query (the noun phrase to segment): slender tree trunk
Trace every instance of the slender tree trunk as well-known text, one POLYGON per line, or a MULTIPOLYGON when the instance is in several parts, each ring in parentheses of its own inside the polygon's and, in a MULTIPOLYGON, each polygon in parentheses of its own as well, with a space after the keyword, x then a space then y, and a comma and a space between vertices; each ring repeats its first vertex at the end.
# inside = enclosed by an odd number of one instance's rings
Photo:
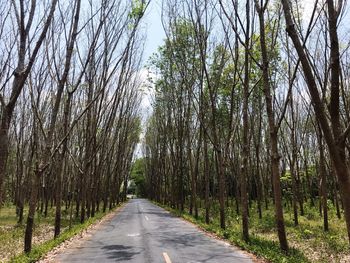
POLYGON ((30 199, 29 204, 29 208, 26 225, 25 231, 24 246, 24 252, 28 253, 31 251, 32 245, 32 238, 34 223, 34 219, 36 207, 38 196, 40 182, 40 178, 42 178, 43 170, 39 167, 37 167, 32 177, 32 183, 30 199))
POLYGON ((3 198, 3 190, 2 192, 3 184, 6 172, 6 165, 8 153, 8 125, 9 121, 6 115, 7 115, 5 110, 3 110, 3 115, 1 120, 0 133, 0 207, 2 206, 3 198))
POLYGON ((301 62, 305 78, 310 94, 316 117, 322 130, 324 138, 329 150, 330 158, 333 163, 339 183, 340 191, 344 207, 344 214, 346 222, 348 238, 350 243, 350 175, 349 168, 346 162, 345 153, 345 140, 350 130, 349 126, 342 134, 341 131, 340 119, 339 92, 340 64, 339 45, 337 30, 337 19, 341 11, 342 6, 342 2, 339 2, 338 10, 335 10, 335 6, 332 0, 327 1, 329 26, 330 48, 331 95, 329 110, 331 122, 329 123, 325 107, 321 99, 313 73, 309 61, 299 37, 292 18, 290 4, 287 0, 282 0, 282 3, 286 21, 287 33, 292 40, 301 62))
POLYGON ((242 217, 242 230, 243 238, 247 243, 249 240, 248 211, 248 197, 247 188, 248 170, 249 148, 249 125, 248 114, 249 92, 249 53, 248 53, 250 37, 250 0, 246 0, 246 23, 245 42, 245 46, 244 71, 244 81, 243 88, 244 86, 243 95, 243 139, 242 143, 243 151, 242 150, 243 162, 241 172, 241 195, 242 217))
POLYGON ((208 150, 207 143, 207 139, 205 135, 204 137, 203 143, 204 151, 204 168, 205 186, 205 221, 208 225, 210 222, 210 209, 209 196, 210 186, 209 177, 210 173, 209 169, 210 169, 209 163, 208 150))
POLYGON ((298 208, 297 199, 296 180, 295 163, 294 157, 293 155, 292 160, 290 166, 291 164, 290 170, 291 168, 292 186, 292 201, 294 220, 294 226, 298 226, 299 222, 298 221, 298 208))
POLYGON ((55 196, 56 202, 55 219, 54 234, 54 238, 56 238, 59 236, 61 229, 61 216, 62 196, 62 177, 64 172, 63 163, 61 163, 62 159, 58 158, 59 160, 60 161, 56 163, 56 172, 55 170, 56 178, 55 196))
POLYGON ((284 221, 282 202, 282 197, 280 181, 280 157, 278 151, 278 128, 275 123, 275 116, 273 108, 273 104, 271 92, 271 87, 269 75, 269 61, 266 43, 265 34, 265 24, 264 17, 265 7, 260 7, 257 0, 255 0, 257 11, 259 16, 260 38, 260 43, 262 59, 262 66, 263 76, 264 90, 269 127, 270 141, 271 166, 272 172, 272 178, 273 188, 275 207, 275 215, 278 235, 280 246, 283 251, 288 251, 288 245, 285 228, 284 221))
POLYGON ((322 136, 322 132, 319 128, 319 149, 320 153, 319 162, 319 167, 321 183, 321 202, 323 210, 324 231, 328 231, 329 230, 328 219, 327 192, 327 188, 326 169, 325 162, 326 162, 324 154, 324 149, 322 136))

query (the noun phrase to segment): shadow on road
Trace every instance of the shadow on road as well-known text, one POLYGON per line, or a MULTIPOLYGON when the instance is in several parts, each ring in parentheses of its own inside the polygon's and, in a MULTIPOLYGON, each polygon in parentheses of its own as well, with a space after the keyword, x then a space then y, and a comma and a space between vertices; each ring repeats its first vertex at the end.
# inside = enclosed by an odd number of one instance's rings
POLYGON ((109 245, 107 246, 103 246, 102 249, 105 250, 106 250, 106 255, 107 253, 109 259, 122 260, 120 261, 125 260, 125 261, 130 260, 136 255, 141 253, 143 249, 139 249, 139 251, 135 251, 135 247, 130 246, 118 245, 109 245))
POLYGON ((137 212, 137 214, 148 215, 154 215, 160 218, 177 218, 177 217, 171 214, 164 212, 162 212, 149 210, 147 211, 137 212))

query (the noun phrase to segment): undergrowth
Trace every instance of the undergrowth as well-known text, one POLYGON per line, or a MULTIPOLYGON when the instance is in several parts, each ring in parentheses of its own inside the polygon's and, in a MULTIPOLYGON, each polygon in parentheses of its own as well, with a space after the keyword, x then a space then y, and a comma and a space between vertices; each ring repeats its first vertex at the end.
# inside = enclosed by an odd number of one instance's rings
POLYGON ((227 208, 226 213, 226 218, 227 226, 225 230, 220 228, 218 207, 214 205, 211 210, 210 224, 205 224, 204 209, 199 209, 199 215, 197 219, 186 210, 182 212, 165 205, 156 203, 176 215, 185 219, 197 225, 203 230, 214 234, 220 238, 225 240, 270 262, 283 263, 324 262, 348 262, 349 257, 348 244, 346 237, 346 230, 345 223, 337 218, 331 211, 329 221, 330 228, 329 232, 324 232, 322 226, 322 221, 318 213, 317 208, 305 205, 305 212, 304 216, 299 216, 299 225, 294 227, 293 217, 289 210, 285 208, 285 223, 290 249, 287 254, 280 249, 276 232, 273 208, 264 211, 262 219, 259 219, 254 206, 250 210, 250 216, 249 221, 250 225, 250 242, 245 242, 242 237, 241 226, 241 217, 231 208, 227 208))
MULTIPOLYGON (((50 239, 40 244, 34 245, 30 253, 21 253, 11 258, 8 262, 21 263, 32 262, 36 262, 54 248, 59 245, 63 242, 81 233, 90 226, 95 223, 106 215, 117 209, 120 205, 110 211, 96 213, 94 217, 91 217, 82 224, 75 220, 73 226, 69 229, 67 226, 69 222, 63 222, 63 230, 61 234, 55 239, 50 239)), ((8 231, 3 231, 1 239, 3 240, 12 240, 20 238, 22 241, 23 239, 24 229, 24 225, 17 225, 8 231)), ((41 217, 36 223, 37 225, 36 229, 40 228, 43 224, 52 226, 53 222, 51 217, 49 215, 48 218, 41 217)), ((2 215, 1 221, 6 221, 9 226, 14 223, 13 220, 8 218, 4 212, 2 215)))

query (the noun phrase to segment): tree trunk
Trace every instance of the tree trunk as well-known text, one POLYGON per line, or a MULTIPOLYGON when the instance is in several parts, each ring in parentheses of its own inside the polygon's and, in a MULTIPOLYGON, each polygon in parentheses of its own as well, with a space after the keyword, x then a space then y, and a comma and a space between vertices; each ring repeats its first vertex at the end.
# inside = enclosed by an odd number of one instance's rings
POLYGON ((241 184, 241 195, 242 217, 242 229, 243 239, 247 242, 249 241, 248 220, 248 197, 247 188, 248 170, 249 148, 249 122, 248 118, 249 88, 249 53, 248 53, 250 37, 250 0, 246 0, 246 20, 245 44, 244 67, 243 102, 243 109, 242 107, 243 115, 243 135, 242 148, 243 146, 242 154, 243 158, 242 165, 240 180, 241 184))
POLYGON ((321 185, 321 196, 323 212, 323 218, 324 231, 328 231, 329 229, 328 223, 328 219, 327 192, 327 188, 326 169, 325 163, 326 161, 324 155, 324 151, 322 135, 320 128, 319 130, 319 146, 320 154, 319 161, 321 185))
POLYGON ((55 214, 54 233, 54 238, 56 238, 59 236, 61 229, 61 216, 62 196, 62 176, 64 172, 63 164, 62 161, 64 161, 60 158, 58 158, 60 162, 56 162, 55 167, 56 165, 56 170, 54 174, 56 174, 56 185, 55 189, 56 209, 55 214))
POLYGON ((3 111, 3 115, 1 120, 0 133, 0 207, 2 206, 3 200, 3 192, 2 190, 6 172, 6 165, 8 153, 8 124, 9 122, 5 109, 3 111))
POLYGON ((305 78, 310 94, 316 117, 322 130, 324 138, 327 144, 329 150, 330 158, 333 163, 339 183, 340 191, 344 207, 344 214, 346 222, 348 238, 350 243, 350 174, 345 157, 345 142, 347 134, 350 130, 350 127, 341 133, 340 117, 339 112, 339 87, 340 69, 339 46, 337 31, 337 19, 342 7, 341 2, 336 12, 333 0, 327 1, 328 11, 330 46, 330 56, 331 62, 330 66, 331 78, 331 96, 329 108, 331 123, 329 123, 325 107, 321 99, 313 73, 309 61, 294 25, 291 13, 290 4, 287 0, 282 0, 283 8, 285 16, 288 35, 292 40, 301 62, 305 78))
POLYGON ((210 171, 209 170, 210 168, 209 163, 208 150, 207 143, 207 139, 205 135, 204 138, 203 142, 204 158, 204 168, 205 186, 205 220, 206 224, 209 224, 210 222, 210 212, 209 193, 210 189, 209 180, 210 171))
POLYGON ((43 172, 42 168, 38 167, 35 171, 33 175, 31 191, 30 199, 29 204, 29 208, 25 232, 24 245, 24 251, 25 253, 29 253, 31 251, 32 247, 32 238, 34 222, 34 219, 36 207, 38 196, 39 186, 40 182, 40 178, 42 178, 43 172))
POLYGON ((264 90, 269 127, 270 141, 271 164, 273 189, 275 206, 275 216, 280 247, 284 251, 288 252, 288 245, 285 228, 284 221, 282 202, 282 198, 280 182, 280 171, 279 167, 280 157, 278 151, 278 128, 275 123, 275 118, 271 93, 271 88, 269 76, 269 61, 265 37, 265 33, 264 8, 266 7, 259 7, 258 1, 255 0, 257 10, 258 10, 259 19, 260 35, 260 41, 262 60, 264 90))

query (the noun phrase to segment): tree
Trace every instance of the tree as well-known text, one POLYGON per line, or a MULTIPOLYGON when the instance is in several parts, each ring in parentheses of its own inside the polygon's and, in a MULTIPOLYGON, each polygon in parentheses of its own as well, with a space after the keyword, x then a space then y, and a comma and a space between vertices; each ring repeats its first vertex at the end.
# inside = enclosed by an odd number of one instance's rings
POLYGON ((350 243, 350 179, 349 168, 346 161, 345 147, 347 136, 350 131, 350 125, 342 129, 340 107, 340 73, 341 75, 339 43, 337 29, 338 21, 343 5, 341 0, 336 7, 334 1, 327 1, 327 6, 328 26, 330 45, 329 49, 330 55, 330 102, 328 107, 325 106, 320 95, 317 85, 309 60, 310 58, 304 49, 303 45, 297 32, 293 21, 290 2, 282 0, 287 32, 293 43, 299 57, 302 67, 308 89, 310 93, 311 99, 315 114, 324 135, 324 138, 327 144, 331 160, 332 160, 339 183, 344 207, 344 212, 348 231, 349 241, 350 243), (330 115, 330 121, 328 118, 330 115))
POLYGON ((132 170, 131 173, 130 178, 135 184, 136 189, 135 190, 135 194, 139 197, 146 197, 146 193, 145 174, 145 160, 144 158, 140 158, 135 160, 132 166, 132 170))
POLYGON ((32 0, 31 3, 30 8, 27 8, 24 0, 19 0, 19 3, 12 1, 11 4, 14 11, 17 25, 13 27, 18 30, 19 40, 18 38, 17 64, 14 71, 11 75, 12 81, 11 96, 6 104, 4 97, 0 93, 1 111, 0 134, 0 206, 2 203, 2 189, 6 171, 6 163, 8 155, 8 149, 9 145, 8 138, 9 127, 11 122, 16 103, 20 94, 33 67, 40 49, 53 19, 56 6, 58 0, 53 0, 45 13, 47 13, 47 17, 42 19, 42 29, 35 42, 30 41, 28 44, 28 39, 32 39, 31 35, 32 24, 35 18, 35 11, 37 7, 36 0, 32 0), (26 21, 26 14, 28 14, 28 20, 26 21), (30 58, 26 61, 27 56, 30 58))
POLYGON ((278 236, 280 244, 281 249, 288 252, 288 246, 285 229, 283 211, 281 191, 280 178, 280 156, 278 152, 278 136, 279 122, 276 123, 275 114, 273 109, 273 105, 271 91, 271 82, 269 74, 269 60, 267 46, 265 27, 265 19, 264 17, 267 6, 264 2, 261 6, 258 1, 255 1, 255 4, 259 19, 260 37, 260 45, 261 51, 263 88, 265 96, 266 106, 266 110, 268 118, 270 141, 271 166, 272 172, 273 187, 275 207, 275 214, 278 236))

